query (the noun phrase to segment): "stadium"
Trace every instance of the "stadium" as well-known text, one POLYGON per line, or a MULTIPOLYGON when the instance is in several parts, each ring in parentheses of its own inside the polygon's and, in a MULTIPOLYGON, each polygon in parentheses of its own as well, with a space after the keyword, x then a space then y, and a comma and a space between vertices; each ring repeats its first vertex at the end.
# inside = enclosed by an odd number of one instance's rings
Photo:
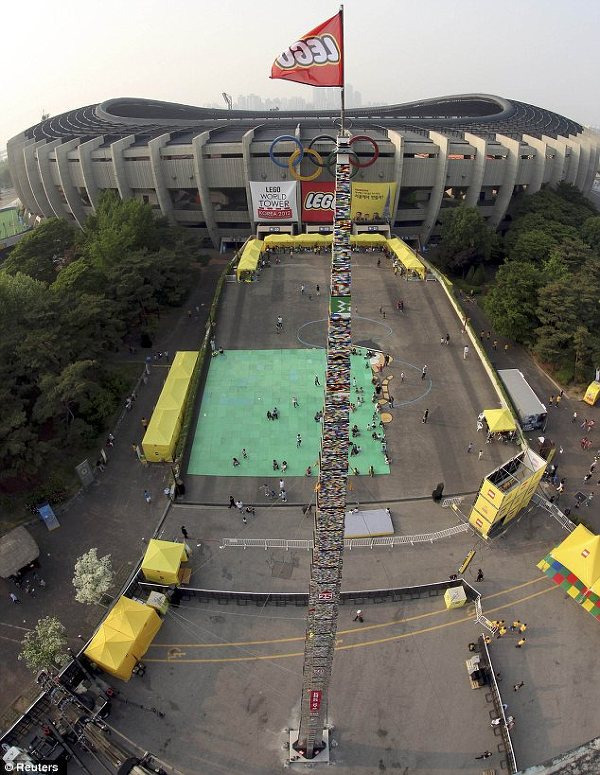
MULTIPOLYGON (((11 175, 29 220, 58 216, 82 225, 105 190, 113 190, 123 198, 138 197, 175 223, 200 230, 207 243, 222 250, 242 244, 251 233, 328 231, 332 217, 330 198, 322 195, 333 190, 331 168, 316 166, 312 154, 299 152, 301 163, 293 166, 287 162, 295 148, 314 148, 324 159, 334 147, 328 137, 336 134, 336 111, 246 111, 210 109, 144 99, 119 98, 73 110, 47 119, 9 140, 7 151, 11 175), (274 186, 283 188, 293 205, 284 212, 270 213, 256 201, 274 186), (272 147, 273 141, 284 134, 290 138, 272 147)), ((515 193, 534 193, 544 185, 565 181, 586 192, 592 188, 600 152, 600 135, 557 113, 518 101, 482 94, 467 94, 394 105, 347 110, 351 134, 369 136, 353 145, 357 158, 373 155, 372 137, 380 150, 376 163, 357 171, 352 186, 361 186, 366 201, 377 191, 386 207, 353 213, 353 230, 393 232, 404 239, 425 244, 439 233, 439 211, 462 203, 478 208, 491 227, 500 227, 515 193)))

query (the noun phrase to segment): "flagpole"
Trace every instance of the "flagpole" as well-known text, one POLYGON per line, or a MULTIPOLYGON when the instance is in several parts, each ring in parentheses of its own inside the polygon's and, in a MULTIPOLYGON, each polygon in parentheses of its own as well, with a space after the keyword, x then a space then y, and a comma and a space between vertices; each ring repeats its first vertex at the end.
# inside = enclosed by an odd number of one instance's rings
POLYGON ((342 81, 340 97, 341 97, 341 127, 340 134, 344 137, 345 125, 345 52, 344 29, 344 10, 343 3, 340 7, 341 37, 341 56, 342 60, 341 64, 342 72, 342 81))

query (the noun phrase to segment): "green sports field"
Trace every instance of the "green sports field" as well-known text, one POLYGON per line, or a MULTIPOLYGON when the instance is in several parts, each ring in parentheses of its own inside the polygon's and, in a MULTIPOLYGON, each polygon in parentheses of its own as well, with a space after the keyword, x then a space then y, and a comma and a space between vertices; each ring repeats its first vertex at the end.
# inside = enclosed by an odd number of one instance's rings
MULTIPOLYGON (((303 476, 310 465, 315 475, 320 442, 321 424, 313 418, 322 409, 325 362, 325 351, 316 349, 291 349, 287 350, 228 350, 225 355, 212 358, 203 396, 188 466, 188 475, 273 477, 281 474, 272 467, 273 459, 288 462, 287 476, 303 476), (276 406, 279 411, 279 421, 269 421, 265 414, 276 406), (298 432, 303 440, 300 447, 295 446, 298 432), (236 468, 231 462, 234 456, 241 462, 236 468), (300 406, 294 409, 292 399, 295 395, 300 406), (315 386, 315 374, 319 377, 321 387, 315 386), (243 459, 242 448, 246 449, 248 459, 243 459)), ((349 459, 352 467, 356 467, 361 475, 366 475, 371 464, 377 474, 389 474, 389 467, 385 462, 379 441, 373 440, 366 427, 373 415, 371 370, 366 368, 364 358, 352 355, 352 373, 357 381, 357 388, 363 387, 365 403, 358 407, 356 390, 352 391, 351 401, 357 405, 357 410, 351 414, 350 423, 358 425, 361 435, 354 440, 361 448, 360 454, 349 459)))
POLYGON ((27 230, 28 226, 20 223, 18 217, 17 210, 13 208, 10 209, 0 210, 0 239, 6 239, 27 230))

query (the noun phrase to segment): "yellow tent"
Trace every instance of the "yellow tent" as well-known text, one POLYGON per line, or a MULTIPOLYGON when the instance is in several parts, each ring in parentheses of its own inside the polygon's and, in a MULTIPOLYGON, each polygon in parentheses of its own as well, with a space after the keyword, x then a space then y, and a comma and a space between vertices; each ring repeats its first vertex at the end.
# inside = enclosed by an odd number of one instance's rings
POLYGON ((142 658, 161 626, 162 621, 155 609, 144 604, 123 596, 121 596, 104 621, 105 626, 110 627, 130 638, 132 642, 130 651, 138 660, 142 658))
POLYGON ((318 234, 319 242, 322 244, 327 244, 331 245, 333 241, 333 235, 332 233, 328 233, 326 234, 318 234))
POLYGON ((493 433, 516 430, 516 425, 508 409, 485 409, 483 413, 488 425, 489 431, 493 433))
POLYGON ((584 401, 593 407, 596 404, 600 396, 600 382, 594 381, 588 387, 584 396, 584 401))
POLYGON ((294 238, 291 234, 287 233, 271 233, 264 237, 264 242, 270 245, 285 244, 293 244, 294 238))
POLYGON ((263 250, 263 241, 255 239, 249 241, 245 247, 237 267, 237 275, 238 281, 243 272, 254 272, 257 268, 260 257, 263 250))
POLYGON ((379 233, 362 232, 350 237, 351 244, 368 245, 385 244, 387 241, 385 236, 379 233))
POLYGON ((426 268, 414 252, 410 249, 408 245, 398 238, 394 238, 387 241, 388 246, 408 271, 413 271, 419 275, 421 279, 425 279, 426 273, 426 268))
POLYGON ((150 539, 141 567, 144 576, 147 581, 168 585, 179 585, 179 572, 181 563, 187 561, 188 557, 183 544, 155 539, 150 539))
POLYGON ((589 588, 600 581, 600 536, 596 535, 580 524, 575 529, 562 543, 551 552, 553 558, 569 570, 589 588))
POLYGON ((307 246, 311 246, 320 243, 320 236, 316 233, 302 233, 297 235, 294 239, 294 244, 307 246))
POLYGON ((182 352, 176 354, 152 416, 142 442, 142 447, 147 460, 154 462, 172 460, 183 417, 183 412, 191 379, 198 357, 198 352, 182 352))
POLYGON ((106 672, 125 681, 129 680, 137 661, 136 656, 131 652, 132 640, 128 636, 103 623, 102 623, 84 652, 88 658, 106 672))

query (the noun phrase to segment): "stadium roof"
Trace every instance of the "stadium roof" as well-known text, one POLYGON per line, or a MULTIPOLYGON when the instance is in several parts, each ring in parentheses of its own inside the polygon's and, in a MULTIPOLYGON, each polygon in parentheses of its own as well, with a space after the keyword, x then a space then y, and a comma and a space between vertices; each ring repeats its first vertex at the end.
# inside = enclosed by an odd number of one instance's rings
MULTIPOLYGON (((331 133, 339 113, 333 110, 287 111, 247 111, 204 108, 140 98, 118 98, 76 109, 47 119, 25 131, 25 135, 36 140, 70 139, 74 138, 89 139, 102 135, 113 140, 133 134, 139 143, 167 132, 171 134, 170 144, 188 143, 197 132, 220 130, 210 139, 214 142, 237 142, 246 131, 261 126, 261 135, 268 137, 298 126, 331 133)), ((538 137, 545 135, 555 137, 581 133, 582 125, 557 113, 525 103, 485 94, 468 94, 442 97, 395 105, 350 109, 346 110, 353 132, 394 129, 424 138, 431 129, 458 138, 462 132, 467 131, 493 139, 496 133, 516 137, 525 133, 538 137)))

